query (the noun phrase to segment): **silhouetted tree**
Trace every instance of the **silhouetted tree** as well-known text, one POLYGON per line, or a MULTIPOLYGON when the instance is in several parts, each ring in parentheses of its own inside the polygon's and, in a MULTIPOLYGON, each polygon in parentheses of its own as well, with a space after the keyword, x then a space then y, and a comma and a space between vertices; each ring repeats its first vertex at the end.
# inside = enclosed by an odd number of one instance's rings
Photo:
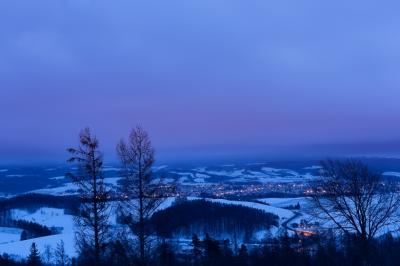
POLYGON ((360 161, 352 160, 341 161, 335 160, 329 160, 321 162, 321 180, 317 184, 315 188, 316 193, 312 198, 314 205, 314 210, 313 214, 318 218, 327 221, 348 236, 354 234, 362 247, 364 258, 368 255, 368 250, 370 243, 374 238, 380 229, 393 225, 398 221, 397 212, 399 210, 400 200, 399 194, 392 190, 393 187, 382 181, 381 175, 373 172, 364 164, 360 161))
POLYGON ((116 242, 111 243, 111 248, 110 246, 109 253, 107 263, 107 265, 123 266, 127 266, 132 264, 129 252, 127 249, 127 243, 124 243, 119 240, 114 241, 116 242))
POLYGON ((55 263, 58 266, 64 266, 69 265, 69 262, 70 260, 67 254, 66 254, 64 242, 62 239, 60 242, 58 242, 54 253, 55 263))
POLYGON ((132 233, 138 238, 139 244, 139 252, 140 262, 142 265, 146 264, 146 247, 149 242, 149 237, 151 233, 147 221, 164 199, 163 193, 165 189, 162 178, 154 179, 152 173, 152 168, 154 161, 154 150, 152 146, 151 141, 146 131, 139 127, 137 127, 130 133, 128 141, 121 140, 117 147, 117 152, 123 167, 122 176, 121 191, 123 195, 119 208, 119 212, 120 220, 129 227, 132 233))
POLYGON ((30 254, 29 255, 27 259, 27 265, 32 266, 41 266, 42 264, 41 257, 40 259, 40 254, 38 250, 35 242, 33 242, 31 246, 30 254))
POLYGON ((191 257, 192 255, 193 260, 192 260, 195 265, 199 264, 201 258, 203 253, 202 249, 202 245, 201 241, 198 236, 197 234, 193 234, 192 238, 192 242, 191 244, 192 248, 192 252, 191 257))
POLYGON ((157 252, 157 257, 156 261, 157 261, 156 265, 163 266, 175 266, 176 264, 176 259, 175 254, 172 248, 170 243, 168 243, 164 238, 161 243, 159 245, 156 252, 157 252))
POLYGON ((215 240, 212 238, 210 236, 207 232, 206 235, 203 241, 205 257, 207 264, 214 265, 218 265, 218 261, 221 254, 221 249, 219 244, 217 240, 215 240))
POLYGON ((238 256, 239 264, 244 266, 248 264, 248 251, 246 245, 242 244, 240 247, 240 248, 238 252, 238 256))
POLYGON ((230 241, 229 239, 225 239, 223 242, 222 249, 222 253, 224 257, 231 257, 233 254, 232 249, 230 247, 230 241))
POLYGON ((2 254, 4 255, 0 255, 0 265, 5 266, 13 266, 17 265, 21 266, 22 265, 27 265, 24 263, 15 261, 11 258, 10 257, 8 254, 2 254))
POLYGON ((42 261, 43 261, 45 265, 51 265, 53 256, 52 251, 52 249, 50 245, 45 245, 45 249, 43 253, 42 254, 42 261))
POLYGON ((20 241, 22 241, 29 239, 28 238, 26 230, 24 230, 21 232, 20 241))
POLYGON ((101 255, 105 247, 109 237, 109 205, 107 201, 109 193, 104 183, 103 168, 103 161, 102 154, 98 151, 99 143, 96 137, 91 135, 90 129, 86 128, 80 134, 80 145, 76 148, 67 149, 72 157, 67 161, 77 163, 78 171, 74 174, 67 174, 79 188, 81 203, 78 215, 75 220, 78 230, 76 234, 77 243, 80 250, 84 249, 88 256, 91 252, 95 264, 98 265, 101 263, 101 255))

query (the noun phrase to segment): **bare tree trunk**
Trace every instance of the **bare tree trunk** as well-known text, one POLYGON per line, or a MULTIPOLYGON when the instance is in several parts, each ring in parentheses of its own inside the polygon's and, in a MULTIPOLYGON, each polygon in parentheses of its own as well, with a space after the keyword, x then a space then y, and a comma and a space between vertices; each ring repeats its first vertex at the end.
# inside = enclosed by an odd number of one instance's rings
POLYGON ((95 157, 94 152, 91 153, 92 163, 93 173, 92 177, 93 183, 93 197, 92 195, 93 203, 94 222, 93 229, 94 227, 94 231, 95 255, 95 261, 96 265, 100 265, 100 253, 99 232, 99 219, 98 214, 99 216, 98 209, 98 202, 97 196, 98 198, 97 187, 97 176, 95 164, 95 157))
POLYGON ((140 154, 139 165, 139 228, 140 226, 139 232, 140 252, 140 256, 141 264, 144 265, 145 263, 145 243, 144 214, 143 202, 144 198, 143 191, 143 177, 142 173, 140 159, 141 161, 141 156, 140 154))

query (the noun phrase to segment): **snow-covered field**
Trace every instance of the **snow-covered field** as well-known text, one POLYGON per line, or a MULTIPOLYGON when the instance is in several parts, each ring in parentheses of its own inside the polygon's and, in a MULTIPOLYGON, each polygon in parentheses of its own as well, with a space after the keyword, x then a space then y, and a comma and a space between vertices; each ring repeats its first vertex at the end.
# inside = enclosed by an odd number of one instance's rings
MULTIPOLYGON (((210 184, 229 183, 233 184, 238 183, 242 184, 247 183, 256 183, 260 184, 277 183, 306 182, 317 179, 316 172, 319 168, 315 166, 306 167, 300 172, 289 169, 283 169, 263 166, 263 164, 258 165, 254 165, 249 168, 242 166, 228 165, 217 167, 198 167, 181 171, 171 170, 166 166, 154 167, 154 171, 158 173, 163 177, 162 182, 165 184, 173 184, 193 185, 193 186, 210 184)), ((58 183, 56 187, 37 189, 30 192, 41 193, 55 195, 69 195, 74 194, 77 188, 64 176, 55 176, 48 179, 54 181, 63 182, 62 184, 58 183)), ((109 177, 105 178, 105 182, 112 187, 117 186, 120 177, 109 177)), ((121 169, 110 167, 103 169, 107 172, 117 172, 121 169)), ((158 183, 161 179, 155 178, 154 183, 158 183)))
MULTIPOLYGON (((164 165, 153 167, 155 177, 154 182, 158 183, 161 176, 163 184, 173 184, 189 186, 203 186, 221 184, 260 184, 299 183, 308 182, 316 179, 318 174, 318 166, 312 166, 296 168, 296 170, 273 167, 265 163, 258 163, 254 164, 243 164, 239 165, 231 164, 219 166, 211 166, 176 168, 172 168, 164 165)), ((54 195, 71 195, 76 194, 77 188, 66 175, 66 173, 77 170, 73 167, 67 168, 48 168, 39 170, 35 169, 38 174, 33 174, 25 169, 0 169, 0 182, 4 176, 22 184, 31 184, 26 187, 36 187, 22 192, 25 193, 38 193, 54 195), (39 183, 44 185, 39 186, 32 184, 32 180, 40 177, 44 181, 39 183)), ((105 183, 111 188, 115 188, 120 180, 121 168, 110 166, 104 167, 105 183)), ((9 193, 5 196, 18 195, 18 193, 12 194, 9 193)), ((19 186, 15 186, 17 191, 19 186)))
MULTIPOLYGON (((177 173, 181 175, 186 174, 186 176, 190 176, 189 174, 199 177, 201 177, 197 175, 202 174, 204 178, 217 177, 225 182, 242 183, 248 182, 263 183, 284 183, 291 182, 308 181, 312 180, 316 178, 313 174, 309 172, 301 173, 288 169, 281 169, 269 167, 259 167, 253 170, 242 168, 237 168, 233 165, 229 165, 221 169, 209 169, 205 167, 197 168, 193 169, 194 173, 177 173)), ((315 168, 311 168, 307 170, 315 170, 315 168)), ((198 182, 198 179, 194 179, 194 182, 198 182)))
POLYGON ((29 254, 32 243, 35 243, 40 253, 43 254, 48 245, 53 251, 57 245, 62 239, 64 242, 64 246, 66 254, 71 257, 75 257, 77 254, 75 249, 74 238, 74 233, 65 233, 61 234, 43 237, 23 241, 4 243, 6 244, 0 244, 0 254, 6 253, 18 259, 25 259, 29 254))
POLYGON ((266 198, 258 199, 259 202, 262 202, 272 206, 276 207, 285 208, 283 207, 293 206, 297 204, 304 208, 304 206, 308 206, 309 204, 310 203, 308 198, 304 197, 301 197, 297 198, 266 198))
POLYGON ((50 178, 50 180, 61 180, 65 179, 65 176, 58 176, 50 178))
POLYGON ((29 254, 32 243, 36 243, 40 252, 44 252, 47 245, 54 249, 55 249, 57 244, 62 240, 64 241, 66 253, 71 257, 76 255, 74 240, 74 229, 73 216, 64 214, 64 210, 52 208, 41 208, 32 214, 24 210, 15 209, 11 212, 14 219, 18 219, 35 222, 50 227, 56 227, 62 230, 60 234, 20 241, 21 229, 9 228, 6 231, 4 228, 0 228, 0 253, 6 253, 19 258, 24 258, 29 254))
POLYGON ((66 183, 63 185, 58 187, 50 188, 39 189, 31 191, 30 192, 30 193, 34 193, 52 195, 56 195, 54 196, 61 195, 71 195, 76 194, 77 189, 78 189, 76 185, 72 183, 66 183))
MULTIPOLYGON (((234 185, 261 184, 270 184, 279 185, 279 183, 293 184, 306 183, 314 180, 318 177, 321 167, 315 162, 300 165, 296 164, 276 164, 258 162, 254 163, 227 164, 212 166, 187 166, 179 168, 163 165, 153 167, 157 183, 162 176, 163 182, 189 186, 188 190, 195 187, 205 188, 209 185, 222 184, 234 185)), ((73 216, 64 213, 63 209, 47 208, 41 208, 32 213, 25 210, 16 209, 12 211, 13 218, 31 221, 50 227, 57 227, 60 234, 22 241, 20 239, 22 230, 17 228, 0 227, 0 253, 8 253, 23 259, 29 254, 31 245, 34 241, 42 254, 48 245, 54 249, 59 241, 64 240, 66 252, 70 256, 76 256, 74 240, 74 227, 73 216)), ((0 172, 0 181, 8 182, 17 180, 20 184, 33 182, 41 185, 29 186, 22 192, 15 191, 10 194, 4 194, 6 196, 29 192, 53 195, 73 195, 77 193, 77 187, 65 176, 67 172, 75 170, 75 167, 58 167, 38 169, 22 169, 10 167, 1 167, 0 172), (37 178, 41 178, 41 182, 37 182, 37 178)), ((279 216, 279 226, 268 231, 262 230, 258 232, 256 238, 261 239, 268 233, 274 235, 279 234, 284 229, 290 229, 293 223, 301 224, 304 220, 311 222, 316 221, 307 213, 311 205, 309 199, 305 197, 295 198, 262 198, 245 201, 208 198, 204 200, 225 204, 238 205, 261 210, 279 216)), ((121 168, 109 165, 104 167, 105 182, 109 188, 115 188, 118 184, 121 168)), ((393 167, 382 174, 392 178, 400 178, 400 170, 393 167)), ((176 199, 172 197, 167 199, 159 206, 158 210, 166 209, 173 205, 176 199)), ((115 216, 111 216, 110 221, 115 224, 115 216)), ((197 200, 201 198, 189 197, 188 200, 197 200)))
POLYGON ((44 225, 48 227, 62 227, 62 231, 67 233, 73 232, 73 216, 71 215, 65 214, 63 209, 49 208, 44 207, 39 209, 34 213, 30 213, 25 210, 21 210, 17 209, 12 211, 12 216, 14 219, 18 219, 35 222, 44 225))
POLYGON ((400 172, 384 172, 383 175, 386 176, 400 177, 400 172))
POLYGON ((7 227, 0 227, 0 244, 15 242, 20 241, 20 237, 23 230, 22 229, 7 227))
MULTIPOLYGON (((65 214, 63 209, 49 208, 43 207, 32 213, 25 210, 17 209, 12 210, 11 216, 15 219, 20 219, 35 222, 50 227, 55 227, 60 230, 61 234, 20 241, 20 237, 22 230, 17 228, 12 228, 0 227, 0 253, 7 253, 16 258, 24 258, 29 254, 32 243, 36 243, 40 252, 43 253, 48 248, 54 250, 59 242, 64 240, 66 253, 71 257, 76 256, 74 236, 74 223, 72 215, 65 214)), ((204 199, 212 202, 216 202, 224 204, 237 205, 253 208, 265 211, 279 216, 280 225, 281 224, 295 215, 293 211, 274 206, 265 205, 267 204, 245 201, 234 201, 222 199, 204 199)), ((156 210, 162 210, 171 207, 177 199, 173 197, 169 197, 156 210)), ((265 235, 267 231, 263 230, 258 232, 256 238, 262 239, 265 235)), ((275 234, 278 232, 278 228, 271 228, 270 233, 275 234)), ((187 200, 199 200, 200 198, 191 197, 187 200)), ((112 217, 110 221, 115 224, 115 217, 112 217)), ((272 199, 273 202, 277 202, 277 199, 272 199)), ((262 199, 267 201, 269 199, 262 199)))
MULTIPOLYGON (((26 258, 30 251, 30 248, 33 242, 37 244, 39 251, 43 254, 47 248, 54 250, 60 241, 64 241, 66 253, 71 257, 77 256, 74 238, 74 216, 65 214, 63 209, 49 208, 41 208, 32 213, 25 210, 18 209, 14 209, 11 214, 14 219, 20 219, 35 222, 50 227, 56 227, 60 232, 60 234, 20 241, 21 229, 15 228, 0 227, 0 254, 7 253, 18 259, 26 258)), ((243 206, 260 210, 277 215, 279 218, 279 226, 259 231, 253 236, 252 241, 261 241, 267 236, 276 236, 283 233, 286 229, 291 234, 295 231, 308 231, 307 227, 302 227, 306 222, 310 225, 315 224, 316 220, 307 213, 311 205, 310 199, 305 197, 289 198, 263 198, 252 201, 239 201, 235 200, 188 197, 187 200, 204 200, 223 204, 243 206), (295 209, 286 209, 299 204, 301 208, 295 209), (296 224, 301 227, 293 227, 295 224, 296 224)), ((176 198, 172 197, 166 199, 158 208, 157 211, 171 207, 176 202, 176 198)), ((116 226, 115 215, 110 216, 110 223, 116 226)), ((190 241, 190 239, 181 239, 178 241, 190 241)), ((382 233, 388 232, 386 230, 382 233)))

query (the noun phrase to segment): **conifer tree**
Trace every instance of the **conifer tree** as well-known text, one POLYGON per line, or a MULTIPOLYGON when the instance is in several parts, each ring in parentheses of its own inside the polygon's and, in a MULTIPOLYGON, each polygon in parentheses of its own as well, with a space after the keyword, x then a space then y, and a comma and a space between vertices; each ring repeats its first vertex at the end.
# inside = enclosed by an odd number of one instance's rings
POLYGON ((75 220, 77 227, 76 237, 77 245, 82 254, 86 254, 85 260, 92 260, 95 265, 101 265, 101 256, 109 239, 109 206, 108 199, 109 193, 104 183, 103 166, 103 157, 99 150, 99 142, 97 138, 91 134, 90 130, 87 128, 81 132, 79 137, 80 141, 78 148, 69 148, 68 150, 72 157, 67 162, 72 162, 77 164, 77 171, 73 174, 67 174, 79 188, 81 204, 80 205, 79 213, 75 220))
POLYGON ((33 242, 31 246, 30 253, 27 259, 27 265, 32 266, 41 266, 42 264, 39 251, 38 252, 37 246, 35 242, 33 242))

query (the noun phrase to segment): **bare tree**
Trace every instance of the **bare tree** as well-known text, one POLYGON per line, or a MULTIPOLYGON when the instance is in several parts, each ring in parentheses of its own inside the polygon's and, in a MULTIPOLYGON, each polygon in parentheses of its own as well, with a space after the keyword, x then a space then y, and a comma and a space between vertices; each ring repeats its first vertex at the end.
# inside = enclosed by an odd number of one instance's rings
POLYGON ((131 232, 138 238, 140 262, 142 265, 146 264, 146 249, 151 231, 147 224, 147 221, 164 199, 164 193, 166 188, 161 177, 157 178, 153 178, 152 168, 154 161, 154 150, 147 132, 140 127, 137 127, 131 131, 128 141, 121 140, 117 147, 117 152, 123 166, 121 187, 121 192, 123 196, 119 209, 119 214, 121 221, 129 227, 131 232))
POLYGON ((60 242, 58 242, 54 253, 55 261, 55 265, 60 266, 64 266, 69 265, 69 260, 70 260, 67 254, 66 254, 64 242, 63 240, 60 240, 60 242))
POLYGON ((335 160, 329 160, 321 162, 321 178, 315 188, 315 193, 312 199, 315 208, 313 214, 319 218, 328 222, 336 228, 348 235, 355 235, 361 242, 365 246, 362 248, 368 248, 370 241, 378 234, 380 229, 388 229, 397 222, 397 214, 400 204, 400 199, 393 186, 382 180, 381 175, 373 172, 362 161, 352 160, 341 161, 335 160))
POLYGON ((76 148, 69 148, 68 151, 72 156, 68 161, 77 163, 77 170, 75 174, 67 174, 79 188, 81 202, 80 206, 79 213, 75 220, 77 227, 76 238, 78 247, 84 255, 88 253, 93 257, 95 265, 101 265, 101 255, 107 243, 109 235, 109 205, 107 201, 109 193, 104 183, 103 169, 103 161, 102 154, 98 151, 99 143, 96 137, 91 135, 90 130, 87 128, 80 133, 80 145, 76 148))
POLYGON ((52 249, 50 245, 45 245, 45 249, 43 253, 42 254, 42 261, 43 261, 45 265, 51 265, 52 260, 53 256, 53 254, 52 249))

